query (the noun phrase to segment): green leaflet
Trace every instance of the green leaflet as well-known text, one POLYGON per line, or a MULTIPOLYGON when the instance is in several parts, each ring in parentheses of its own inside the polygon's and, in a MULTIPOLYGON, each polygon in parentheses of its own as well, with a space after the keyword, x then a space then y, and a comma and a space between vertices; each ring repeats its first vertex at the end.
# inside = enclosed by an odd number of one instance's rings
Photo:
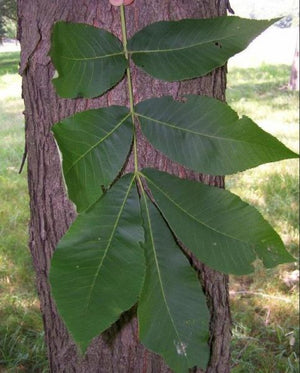
POLYGON ((143 233, 138 196, 133 175, 129 174, 119 180, 92 208, 78 216, 69 230, 59 243, 52 260, 50 275, 51 288, 59 311, 73 337, 84 352, 91 339, 105 330, 120 317, 121 313, 133 306, 137 302, 144 276, 144 254, 140 244, 143 240, 143 233))
POLYGON ((85 210, 101 196, 103 187, 107 188, 112 182, 120 171, 124 163, 129 152, 132 140, 132 123, 130 114, 128 108, 117 106, 110 106, 112 107, 86 111, 76 114, 54 125, 52 129, 62 154, 64 175, 68 190, 69 198, 76 204, 78 213, 85 210))
MULTIPOLYGON (((155 23, 143 29, 132 37, 128 44, 129 53, 136 64, 150 74, 159 79, 170 81, 189 79, 205 75, 217 67, 222 66, 230 57, 246 48, 249 43, 264 30, 277 20, 252 20, 235 17, 219 17, 210 19, 186 19, 179 21, 167 21, 155 23)), ((127 66, 127 62, 121 42, 112 34, 106 31, 86 24, 63 22, 57 22, 54 26, 52 34, 50 56, 59 76, 53 79, 53 83, 59 95, 66 98, 85 97, 95 97, 101 95, 121 80, 127 66)))
POLYGON ((274 137, 261 129, 250 119, 246 117, 239 119, 237 113, 231 109, 228 105, 210 97, 191 95, 186 95, 187 101, 183 103, 168 97, 153 98, 140 103, 136 106, 135 110, 141 124, 143 133, 154 146, 170 158, 195 171, 216 175, 230 174, 266 163, 299 156, 290 150, 274 137))
POLYGON ((156 208, 145 195, 145 192, 142 197, 142 208, 145 233, 146 276, 138 307, 139 332, 141 341, 147 348, 161 355, 169 366, 177 373, 187 372, 189 368, 197 365, 203 368, 207 365, 210 354, 208 345, 209 331, 209 314, 206 304, 206 300, 195 272, 191 267, 176 243, 166 223, 156 208))
POLYGON ((153 169, 145 169, 143 173, 159 208, 174 233, 178 238, 185 245, 204 263, 219 271, 240 275, 250 273, 253 269, 251 264, 257 256, 262 260, 267 268, 286 262, 291 262, 295 260, 286 250, 279 236, 263 218, 256 209, 244 202, 238 197, 228 191, 187 180, 181 179, 153 169))
POLYGON ((141 68, 151 75, 159 79, 170 81, 175 81, 194 78, 205 75, 214 69, 223 65, 232 56, 246 48, 251 41, 278 19, 268 20, 253 20, 236 17, 230 17, 225 16, 209 19, 186 19, 178 21, 166 21, 154 23, 146 27, 134 35, 128 44, 128 48, 132 55, 133 62, 141 68))
POLYGON ((101 95, 121 80, 125 72, 127 65, 127 61, 124 55, 122 43, 114 35, 106 31, 86 24, 63 22, 57 22, 54 26, 52 34, 50 56, 58 74, 57 78, 52 80, 58 94, 62 97, 70 98, 81 97, 95 97, 101 95))

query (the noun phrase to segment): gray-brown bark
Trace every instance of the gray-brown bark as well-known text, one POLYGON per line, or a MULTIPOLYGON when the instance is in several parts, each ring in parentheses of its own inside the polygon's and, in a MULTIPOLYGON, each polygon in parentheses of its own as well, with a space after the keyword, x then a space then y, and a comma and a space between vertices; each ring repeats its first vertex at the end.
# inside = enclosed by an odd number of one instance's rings
MULTIPOLYGON (((28 175, 31 213, 30 230, 30 247, 37 278, 37 283, 44 323, 51 372, 151 373, 170 372, 159 357, 145 349, 138 341, 138 332, 134 309, 127 313, 102 336, 96 337, 84 357, 80 357, 57 312, 51 296, 47 276, 49 269, 51 256, 58 241, 75 218, 75 211, 66 196, 60 169, 60 161, 57 149, 50 131, 52 124, 75 112, 97 107, 115 104, 127 104, 125 80, 103 97, 90 100, 83 99, 69 100, 57 98, 51 83, 53 67, 47 54, 50 46, 50 33, 53 23, 58 20, 89 23, 109 30, 121 37, 118 9, 110 6, 107 0, 18 0, 19 34, 22 49, 20 71, 23 77, 23 95, 25 103, 26 137, 28 156, 28 175)), ((211 358, 207 372, 229 372, 230 317, 228 299, 228 281, 227 276, 220 274, 193 260, 193 266, 199 269, 199 274, 206 293, 211 312, 211 358)), ((222 0, 156 0, 148 1, 136 0, 134 4, 126 8, 127 21, 129 36, 146 25, 158 20, 177 19, 188 17, 211 17, 225 14, 228 1, 222 0)), ((217 97, 223 101, 226 81, 225 69, 218 69, 208 76, 188 82, 178 83, 166 83, 155 80, 133 67, 133 87, 136 102, 153 96, 172 95, 177 98, 186 93, 194 93, 217 97)), ((156 151, 139 136, 139 158, 144 166, 154 166, 158 168, 183 177, 187 177, 222 187, 224 178, 204 175, 197 175, 171 162, 156 151)), ((126 169, 132 168, 130 159, 126 169)))

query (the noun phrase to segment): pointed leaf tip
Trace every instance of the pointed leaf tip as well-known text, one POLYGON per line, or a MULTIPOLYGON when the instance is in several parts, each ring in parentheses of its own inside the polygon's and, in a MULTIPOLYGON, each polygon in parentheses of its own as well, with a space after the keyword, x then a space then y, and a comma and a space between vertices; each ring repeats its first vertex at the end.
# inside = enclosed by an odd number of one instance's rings
POLYGON ((195 78, 205 75, 214 69, 223 65, 232 56, 245 49, 252 40, 277 20, 259 20, 245 19, 234 16, 224 16, 220 17, 205 19, 185 19, 178 21, 165 21, 154 23, 146 27, 133 36, 128 45, 133 60, 138 66, 151 75, 156 78, 168 81, 175 81, 195 78))
POLYGON ((141 293, 138 309, 139 329, 141 342, 149 349, 161 355, 173 371, 177 373, 187 372, 190 367, 198 366, 205 369, 209 358, 209 348, 208 344, 209 332, 209 312, 206 304, 206 300, 196 274, 182 253, 162 216, 148 198, 143 193, 141 202, 145 235, 146 274, 143 289, 141 293))
POLYGON ((188 180, 181 179, 153 169, 147 169, 142 171, 147 183, 160 210, 174 233, 198 258, 202 262, 221 272, 230 273, 240 275, 249 273, 253 271, 252 263, 258 256, 268 268, 282 263, 296 261, 293 257, 287 252, 280 237, 255 208, 242 201, 239 197, 225 190, 188 180))
POLYGON ((295 153, 290 150, 277 139, 263 130, 247 116, 239 119, 237 113, 226 104, 214 98, 187 94, 185 103, 174 100, 170 97, 153 98, 142 102, 137 105, 135 110, 141 124, 142 131, 149 141, 159 150, 173 160, 193 170, 214 175, 223 175, 235 173, 264 163, 298 157, 295 153))

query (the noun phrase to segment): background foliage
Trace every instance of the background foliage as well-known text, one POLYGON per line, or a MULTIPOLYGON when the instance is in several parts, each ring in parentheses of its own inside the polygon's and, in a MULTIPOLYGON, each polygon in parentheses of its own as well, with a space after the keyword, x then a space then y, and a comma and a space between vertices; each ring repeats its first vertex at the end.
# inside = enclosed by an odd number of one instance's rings
POLYGON ((0 0, 0 45, 4 36, 11 38, 15 38, 16 36, 17 11, 17 4, 16 0, 0 0))

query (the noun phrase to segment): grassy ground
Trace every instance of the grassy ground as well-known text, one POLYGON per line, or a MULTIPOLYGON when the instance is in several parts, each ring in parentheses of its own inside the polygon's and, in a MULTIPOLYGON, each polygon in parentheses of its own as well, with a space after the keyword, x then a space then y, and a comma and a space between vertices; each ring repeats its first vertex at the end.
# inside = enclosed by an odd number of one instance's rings
MULTIPOLYGON (((231 277, 231 299, 233 320, 232 373, 253 372, 288 373, 299 372, 299 318, 298 282, 292 280, 297 274, 297 263, 279 266, 275 269, 266 270, 257 262, 256 271, 252 276, 231 277)), ((298 93, 287 90, 287 84, 291 68, 286 65, 264 65, 259 68, 238 69, 234 67, 228 76, 227 101, 241 115, 248 115, 267 131, 273 134, 293 150, 298 151, 299 128, 298 93)), ((265 165, 227 178, 227 188, 257 208, 279 233, 291 253, 297 256, 299 240, 299 183, 298 174, 299 164, 298 160, 288 160, 265 165)))
MULTIPOLYGON (((0 372, 47 372, 47 366, 43 339, 42 324, 34 284, 34 277, 27 247, 28 198, 26 188, 26 169, 21 176, 18 173, 23 151, 24 126, 22 112, 23 108, 20 96, 20 79, 17 73, 18 52, 12 53, 0 53, 0 136, 1 140, 0 155, 0 342, 0 372)), ((259 373, 287 373, 298 372, 297 352, 299 348, 297 287, 292 280, 293 271, 297 269, 295 264, 284 265, 272 270, 264 270, 258 262, 254 275, 231 278, 231 296, 233 320, 232 373, 252 372, 259 373)), ((228 76, 227 100, 241 115, 246 114, 256 121, 264 128, 277 136, 290 147, 297 151, 298 137, 298 95, 285 89, 289 78, 289 67, 285 65, 265 65, 259 68, 247 69, 232 68, 228 76)), ((288 248, 293 254, 297 254, 298 238, 298 161, 290 160, 259 167, 227 178, 227 187, 247 201, 256 206, 273 225, 281 235, 288 248)))
POLYGON ((29 252, 27 247, 28 237, 27 227, 29 215, 27 186, 25 169, 21 175, 18 174, 24 148, 24 134, 23 103, 21 99, 20 78, 17 73, 19 56, 19 52, 0 53, 0 137, 1 141, 0 156, 0 289, 0 372, 9 372, 23 371, 30 372, 42 372, 46 364, 45 349, 43 339, 42 323, 34 283, 34 277, 29 252))

